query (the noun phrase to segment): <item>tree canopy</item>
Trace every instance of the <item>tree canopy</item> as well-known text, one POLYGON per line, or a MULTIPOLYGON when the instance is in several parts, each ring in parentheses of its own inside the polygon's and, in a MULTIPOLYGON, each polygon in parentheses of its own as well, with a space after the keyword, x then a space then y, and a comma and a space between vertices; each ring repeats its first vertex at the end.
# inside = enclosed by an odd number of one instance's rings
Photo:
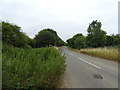
POLYGON ((60 46, 65 44, 65 42, 57 35, 56 31, 55 31, 51 29, 47 28, 48 29, 44 29, 39 32, 38 33, 35 37, 34 40, 35 38, 36 43, 36 47, 40 47, 51 46, 60 46))
POLYGON ((30 47, 34 47, 32 48, 38 47, 53 46, 61 46, 66 44, 57 34, 57 32, 53 30, 48 28, 46 29, 44 29, 38 32, 38 33, 35 37, 34 39, 29 38, 26 34, 21 31, 21 27, 17 26, 19 25, 11 24, 12 23, 2 21, 1 24, 2 22, 2 36, 1 34, 2 38, 3 44, 11 45, 15 47, 19 47, 23 48, 30 47))
POLYGON ((73 36, 73 37, 67 40, 68 45, 73 48, 80 49, 85 47, 85 36, 84 36, 80 33, 81 34, 77 34, 73 36))
POLYGON ((30 39, 25 33, 21 32, 21 27, 18 26, 7 22, 4 22, 3 20, 2 25, 2 42, 5 44, 11 45, 17 47, 28 47, 29 45, 28 44, 30 39))
POLYGON ((105 45, 106 41, 106 32, 101 29, 102 24, 100 23, 102 22, 97 22, 97 20, 95 21, 93 21, 89 26, 87 30, 88 31, 88 35, 86 39, 87 41, 87 45, 91 47, 103 47, 105 45))
POLYGON ((101 29, 102 25, 100 21, 99 22, 96 20, 94 21, 93 19, 93 22, 89 24, 88 29, 87 27, 87 32, 88 32, 87 36, 83 36, 82 34, 77 34, 73 36, 74 37, 68 39, 67 42, 70 47, 78 49, 92 47, 96 48, 98 47, 111 46, 120 45, 120 36, 119 34, 113 35, 106 35, 107 33, 101 29))
MULTIPOLYGON (((46 28, 48 29, 44 29, 38 32, 33 39, 29 38, 25 33, 21 31, 21 27, 17 26, 19 25, 11 24, 12 23, 2 21, 2 28, 1 30, 0 28, 0 33, 2 37, 2 40, 3 44, 11 45, 15 47, 25 48, 28 47, 28 48, 31 47, 35 48, 36 47, 54 46, 61 46, 66 45, 66 44, 57 34, 57 32, 52 29, 46 28), (1 32, 2 29, 2 33, 1 32)), ((67 45, 73 48, 79 49, 83 48, 92 47, 98 47, 111 46, 120 45, 120 35, 118 34, 114 35, 107 35, 107 33, 101 29, 102 25, 100 21, 98 21, 96 20, 89 24, 89 25, 87 29, 88 34, 85 36, 81 33, 79 33, 75 35, 71 38, 70 37, 67 41, 67 45)), ((1 36, 0 38, 1 40, 1 36)))

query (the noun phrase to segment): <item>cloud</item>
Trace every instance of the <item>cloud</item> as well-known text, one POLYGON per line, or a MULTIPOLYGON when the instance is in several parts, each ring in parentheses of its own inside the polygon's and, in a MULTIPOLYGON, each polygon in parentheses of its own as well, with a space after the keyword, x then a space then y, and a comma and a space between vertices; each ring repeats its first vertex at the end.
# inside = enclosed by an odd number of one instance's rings
POLYGON ((27 33, 30 37, 34 37, 37 32, 44 28, 48 28, 49 27, 57 31, 61 38, 65 40, 71 37, 75 34, 78 33, 83 33, 85 36, 87 33, 87 31, 86 31, 89 24, 90 23, 94 20, 100 20, 102 23, 103 24, 102 29, 106 31, 109 34, 118 33, 118 0, 2 0, 0 4, 0 5, 2 8, 2 20, 6 20, 16 24, 22 27, 22 30, 27 33))

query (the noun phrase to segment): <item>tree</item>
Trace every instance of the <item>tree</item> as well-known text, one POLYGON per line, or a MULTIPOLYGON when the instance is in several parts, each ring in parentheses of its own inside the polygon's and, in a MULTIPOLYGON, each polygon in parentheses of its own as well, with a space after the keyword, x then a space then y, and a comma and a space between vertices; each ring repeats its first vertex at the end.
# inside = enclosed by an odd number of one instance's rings
POLYGON ((78 49, 84 48, 85 46, 85 38, 82 34, 82 36, 77 37, 74 42, 75 42, 75 46, 74 47, 78 49))
POLYGON ((91 47, 101 47, 105 46, 106 40, 106 32, 102 30, 101 31, 101 26, 102 26, 101 22, 97 22, 97 20, 95 21, 93 21, 89 26, 87 30, 88 31, 88 35, 86 39, 87 43, 88 46, 91 47))
POLYGON ((114 46, 115 42, 114 41, 114 36, 112 35, 107 35, 106 38, 106 46, 114 46))
POLYGON ((80 49, 85 47, 85 36, 84 36, 80 33, 81 34, 77 34, 73 36, 73 37, 67 40, 68 45, 73 48, 80 49))
POLYGON ((21 48, 29 47, 28 42, 29 44, 29 39, 30 39, 25 33, 21 32, 21 27, 18 26, 7 22, 2 21, 2 40, 4 44, 11 45, 15 47, 23 47, 21 48))
POLYGON ((115 45, 119 45, 120 47, 120 34, 116 34, 114 37, 115 45))
POLYGON ((35 36, 37 37, 35 38, 37 47, 43 47, 53 45, 55 45, 55 37, 52 33, 48 32, 39 32, 39 34, 35 36))
POLYGON ((29 45, 33 48, 37 47, 36 46, 36 42, 35 39, 29 39, 29 45))
POLYGON ((35 38, 36 43, 36 47, 40 47, 51 46, 59 46, 64 45, 64 41, 60 38, 58 36, 56 32, 57 31, 55 31, 51 29, 47 28, 48 29, 44 29, 39 32, 35 37, 34 40, 35 38))
POLYGON ((74 42, 73 38, 68 39, 66 42, 69 44, 67 45, 73 48, 74 48, 74 42))
POLYGON ((120 35, 118 34, 114 35, 114 34, 110 35, 107 35, 106 40, 106 46, 115 46, 120 45, 120 35))

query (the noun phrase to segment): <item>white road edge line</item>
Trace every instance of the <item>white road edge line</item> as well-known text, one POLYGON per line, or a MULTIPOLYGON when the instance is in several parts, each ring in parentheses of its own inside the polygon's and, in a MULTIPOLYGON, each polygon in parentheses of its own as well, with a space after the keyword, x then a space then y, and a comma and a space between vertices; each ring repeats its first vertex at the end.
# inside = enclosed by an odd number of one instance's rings
POLYGON ((89 62, 84 60, 79 57, 78 59, 79 59, 84 62, 93 66, 99 69, 101 69, 101 67, 99 67, 89 62))
POLYGON ((69 53, 69 54, 73 56, 73 54, 69 53))

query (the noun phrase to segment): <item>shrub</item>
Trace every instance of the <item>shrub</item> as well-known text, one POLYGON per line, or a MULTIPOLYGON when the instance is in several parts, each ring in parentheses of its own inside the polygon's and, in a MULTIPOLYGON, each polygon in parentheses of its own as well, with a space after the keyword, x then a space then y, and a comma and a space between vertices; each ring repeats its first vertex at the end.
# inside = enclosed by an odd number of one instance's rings
POLYGON ((3 53, 2 58, 3 56, 2 64, 3 68, 2 69, 3 82, 2 83, 3 88, 18 88, 16 89, 22 88, 26 89, 35 87, 44 88, 48 88, 57 87, 57 86, 59 83, 60 76, 64 73, 65 67, 65 58, 61 56, 60 55, 59 51, 52 47, 41 48, 31 49, 23 49, 11 47, 12 46, 3 45, 3 53))

